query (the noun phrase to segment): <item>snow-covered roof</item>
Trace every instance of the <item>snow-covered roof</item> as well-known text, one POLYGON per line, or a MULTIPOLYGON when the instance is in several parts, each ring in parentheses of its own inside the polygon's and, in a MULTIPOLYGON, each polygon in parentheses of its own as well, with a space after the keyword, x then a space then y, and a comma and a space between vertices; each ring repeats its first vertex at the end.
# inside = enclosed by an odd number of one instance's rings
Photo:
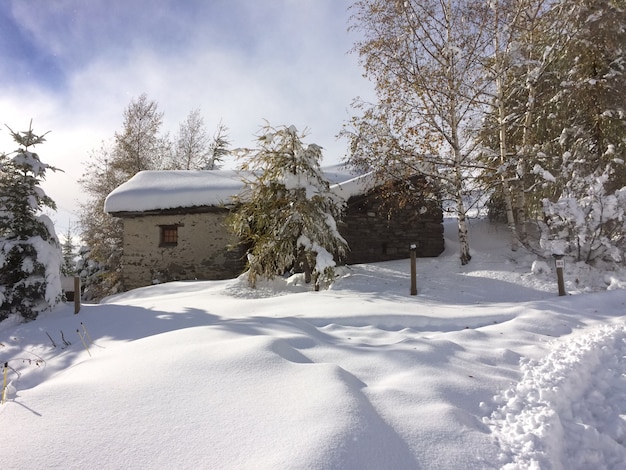
MULTIPOLYGON (((240 193, 245 188, 241 172, 234 170, 182 170, 178 171, 144 171, 140 172, 111 192, 106 199, 104 209, 108 213, 137 212, 183 208, 226 205, 232 202, 232 198, 240 193)), ((366 175, 357 176, 353 173, 336 166, 323 169, 325 175, 332 184, 331 191, 344 200, 358 194, 362 194, 372 187, 374 181, 366 175)))
POLYGON ((230 203, 233 196, 239 193, 245 186, 238 171, 230 170, 201 170, 193 171, 182 170, 180 171, 143 171, 138 173, 128 181, 121 185, 109 194, 105 201, 105 212, 109 213, 124 212, 137 212, 188 207, 217 206, 230 203))

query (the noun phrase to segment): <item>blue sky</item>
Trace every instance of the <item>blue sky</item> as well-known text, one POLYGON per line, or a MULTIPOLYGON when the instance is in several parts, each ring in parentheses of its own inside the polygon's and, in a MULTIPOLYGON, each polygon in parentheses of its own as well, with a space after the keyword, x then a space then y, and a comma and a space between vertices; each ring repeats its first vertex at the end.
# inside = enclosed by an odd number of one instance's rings
MULTIPOLYGON (((229 129, 233 146, 253 146, 255 134, 266 118, 273 125, 296 125, 299 129, 310 128, 308 140, 325 148, 325 164, 335 163, 345 155, 346 142, 335 140, 342 124, 349 118, 351 101, 357 96, 371 97, 373 87, 362 75, 356 55, 348 53, 355 39, 347 30, 350 0, 5 0, 0 15, 0 122, 18 130, 26 129, 31 118, 36 131, 51 131, 47 143, 38 149, 43 160, 65 171, 49 177, 44 188, 61 208, 55 218, 58 231, 63 231, 76 208, 77 194, 81 193, 76 181, 87 169, 90 153, 121 128, 123 111, 132 99, 144 93, 157 102, 164 115, 163 130, 174 134, 191 109, 200 108, 210 134, 221 120, 229 129)), ((0 133, 0 152, 14 149, 5 128, 0 133)))

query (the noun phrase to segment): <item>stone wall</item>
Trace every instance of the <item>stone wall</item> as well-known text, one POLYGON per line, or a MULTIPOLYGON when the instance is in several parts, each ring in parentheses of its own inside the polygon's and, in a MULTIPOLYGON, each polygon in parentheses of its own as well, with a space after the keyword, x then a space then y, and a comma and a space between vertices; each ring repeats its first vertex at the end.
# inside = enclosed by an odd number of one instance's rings
POLYGON ((227 210, 215 210, 191 214, 167 214, 163 215, 145 214, 124 217, 124 249, 122 271, 126 290, 149 285, 158 282, 165 282, 175 280, 202 280, 231 278, 240 274, 245 267, 244 249, 230 250, 226 247, 237 242, 226 228, 225 221, 227 210), (178 226, 178 242, 176 246, 161 246, 161 226, 178 226))
POLYGON ((367 263, 409 258, 411 244, 415 244, 417 257, 437 257, 444 249, 443 226, 443 215, 440 207, 434 204, 410 204, 402 208, 394 208, 391 214, 374 192, 373 194, 349 198, 342 221, 338 225, 340 232, 350 247, 345 264, 367 263))
MULTIPOLYGON (((245 270, 245 249, 242 245, 233 251, 227 247, 238 242, 226 228, 225 219, 229 210, 214 208, 196 208, 171 212, 130 213, 116 214, 124 218, 124 250, 122 269, 125 288, 130 289, 173 280, 194 280, 225 279, 235 277, 245 270), (161 226, 177 226, 178 240, 176 246, 161 246, 161 226)), ((368 195, 349 198, 343 217, 338 223, 339 230, 350 246, 344 264, 366 263, 408 258, 410 245, 415 243, 417 257, 436 257, 444 250, 442 210, 435 204, 420 204, 408 205, 400 209, 396 208, 390 213, 374 192, 368 195)))

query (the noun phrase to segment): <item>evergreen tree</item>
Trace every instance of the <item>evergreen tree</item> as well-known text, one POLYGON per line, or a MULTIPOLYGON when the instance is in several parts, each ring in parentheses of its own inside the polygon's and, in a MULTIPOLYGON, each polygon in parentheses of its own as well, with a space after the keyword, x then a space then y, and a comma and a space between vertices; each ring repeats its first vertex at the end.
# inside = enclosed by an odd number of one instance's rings
POLYGON ((74 243, 74 232, 72 224, 69 222, 67 231, 64 235, 64 240, 61 246, 62 256, 63 256, 62 273, 63 276, 70 277, 75 276, 77 272, 76 265, 76 247, 74 243))
POLYGON ((82 245, 78 251, 78 258, 76 264, 77 272, 81 279, 81 297, 86 301, 96 301, 108 294, 116 291, 115 285, 111 285, 109 282, 113 277, 109 272, 107 266, 100 262, 93 256, 89 247, 82 245))
POLYGON ((30 129, 25 132, 15 132, 9 129, 13 138, 20 147, 10 155, 3 154, 0 158, 0 320, 6 319, 9 315, 17 314, 27 321, 34 320, 40 312, 53 308, 60 301, 61 295, 60 275, 62 260, 61 252, 51 220, 40 212, 46 207, 55 209, 55 202, 40 189, 40 184, 45 178, 46 171, 58 170, 42 162, 30 148, 45 141, 44 136, 38 136, 30 129))
POLYGON ((333 255, 342 256, 348 246, 337 230, 335 219, 339 210, 329 190, 329 183, 324 179, 319 163, 322 157, 321 147, 314 144, 304 145, 301 140, 305 136, 298 133, 294 126, 273 128, 269 126, 264 127, 258 140, 260 148, 245 161, 241 169, 252 175, 248 182, 250 191, 238 199, 239 206, 231 215, 229 223, 234 233, 245 243, 250 244, 248 277, 251 285, 255 285, 257 278, 272 278, 289 270, 300 270, 304 272, 306 282, 313 280, 317 291, 320 282, 333 280, 335 263, 333 255))

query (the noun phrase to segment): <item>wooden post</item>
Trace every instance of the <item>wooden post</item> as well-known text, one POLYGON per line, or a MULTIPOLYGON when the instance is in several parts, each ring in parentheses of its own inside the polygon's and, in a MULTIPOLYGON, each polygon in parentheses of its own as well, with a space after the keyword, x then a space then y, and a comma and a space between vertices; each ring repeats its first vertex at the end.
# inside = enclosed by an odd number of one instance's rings
POLYGON ((75 275, 74 280, 74 313, 77 314, 79 313, 81 306, 81 302, 80 277, 75 275))
POLYGON ((416 244, 410 244, 411 264, 411 282, 410 295, 417 295, 416 278, 416 248, 417 248, 416 244))
POLYGON ((564 267, 564 261, 563 259, 564 255, 560 254, 553 254, 555 261, 557 275, 558 291, 559 296, 564 296, 566 295, 564 283, 564 275, 563 271, 564 267))
POLYGON ((8 366, 8 362, 4 362, 3 379, 3 384, 1 394, 1 403, 4 404, 5 402, 6 397, 7 379, 8 366))

